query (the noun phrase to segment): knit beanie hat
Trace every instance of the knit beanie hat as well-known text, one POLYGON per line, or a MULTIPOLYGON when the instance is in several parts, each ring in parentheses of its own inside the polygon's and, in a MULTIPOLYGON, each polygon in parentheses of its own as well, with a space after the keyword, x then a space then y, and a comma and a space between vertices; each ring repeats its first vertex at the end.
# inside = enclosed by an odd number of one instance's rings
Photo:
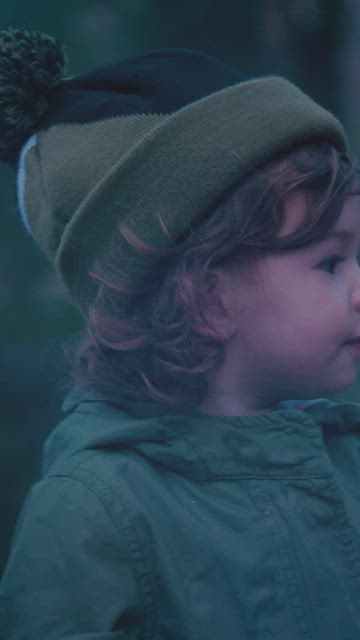
MULTIPOLYGON (((279 153, 297 145, 320 141, 330 142, 341 151, 348 151, 344 129, 336 118, 284 78, 271 76, 248 80, 237 70, 199 52, 188 50, 165 50, 155 51, 72 78, 65 78, 65 56, 61 45, 49 36, 36 31, 8 28, 0 33, 0 161, 18 163, 18 197, 21 216, 26 227, 55 266, 79 309, 85 314, 96 293, 96 284, 88 274, 94 261, 105 253, 119 222, 125 222, 141 240, 161 248, 171 246, 188 233, 193 223, 216 200, 247 174, 279 153)), ((129 284, 137 288, 152 274, 154 256, 141 256, 123 239, 118 259, 129 284)))

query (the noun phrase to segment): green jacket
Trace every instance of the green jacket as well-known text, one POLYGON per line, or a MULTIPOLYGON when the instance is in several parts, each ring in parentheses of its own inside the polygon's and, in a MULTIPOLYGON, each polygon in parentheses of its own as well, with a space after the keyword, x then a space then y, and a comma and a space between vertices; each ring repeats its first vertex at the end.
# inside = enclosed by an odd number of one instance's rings
POLYGON ((118 404, 93 395, 82 398, 75 392, 63 404, 68 413, 45 444, 43 478, 32 489, 22 511, 13 540, 11 555, 2 582, 0 636, 8 640, 360 640, 360 405, 353 403, 333 404, 326 400, 311 402, 302 411, 287 403, 282 410, 258 416, 222 417, 198 413, 162 415, 151 405, 118 404))

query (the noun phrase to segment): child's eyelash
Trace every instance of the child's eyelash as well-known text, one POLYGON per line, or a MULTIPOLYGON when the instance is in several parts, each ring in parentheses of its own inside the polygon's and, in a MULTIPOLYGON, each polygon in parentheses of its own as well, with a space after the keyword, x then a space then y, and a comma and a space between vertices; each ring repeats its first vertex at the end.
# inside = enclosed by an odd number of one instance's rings
POLYGON ((323 268, 329 272, 330 274, 334 274, 337 266, 342 262, 346 259, 345 258, 338 255, 333 255, 335 256, 331 256, 322 262, 319 266, 323 268))
MULTIPOLYGON (((329 273, 334 274, 337 266, 338 266, 338 264, 346 260, 347 259, 346 257, 336 254, 332 256, 331 256, 322 262, 321 262, 319 266, 324 269, 329 271, 329 273)), ((360 250, 357 255, 357 262, 360 267, 360 250)))

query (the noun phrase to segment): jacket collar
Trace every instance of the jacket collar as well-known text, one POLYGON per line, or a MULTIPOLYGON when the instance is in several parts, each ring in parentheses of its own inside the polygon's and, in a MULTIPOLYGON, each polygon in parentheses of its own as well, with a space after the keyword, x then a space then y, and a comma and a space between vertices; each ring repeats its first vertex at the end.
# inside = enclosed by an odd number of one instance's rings
MULTIPOLYGON (((280 412, 287 411, 302 411, 308 415, 328 433, 341 433, 356 432, 360 430, 360 403, 354 402, 334 402, 324 398, 314 400, 286 401, 281 403, 280 412)), ((81 402, 104 402, 117 406, 136 418, 146 418, 169 415, 169 410, 155 403, 150 402, 130 401, 108 396, 93 390, 84 391, 77 385, 71 390, 62 403, 63 412, 73 411, 81 402)), ((268 416, 280 413, 276 411, 260 416, 245 416, 231 418, 235 421, 242 421, 245 417, 246 421, 253 419, 261 421, 268 416)), ((194 416, 207 415, 211 419, 219 420, 222 416, 212 416, 195 411, 185 414, 194 416)), ((179 412, 175 412, 176 415, 184 415, 179 412)))
POLYGON ((336 404, 324 399, 303 403, 285 402, 281 410, 255 416, 216 416, 195 411, 186 413, 170 413, 151 403, 125 402, 108 398, 94 392, 84 394, 77 387, 64 401, 63 410, 72 412, 58 427, 48 439, 45 449, 45 470, 56 460, 63 459, 82 450, 131 449, 154 463, 165 467, 177 473, 203 480, 237 477, 302 478, 329 476, 332 471, 324 440, 325 433, 343 433, 360 429, 360 406, 356 403, 336 404))

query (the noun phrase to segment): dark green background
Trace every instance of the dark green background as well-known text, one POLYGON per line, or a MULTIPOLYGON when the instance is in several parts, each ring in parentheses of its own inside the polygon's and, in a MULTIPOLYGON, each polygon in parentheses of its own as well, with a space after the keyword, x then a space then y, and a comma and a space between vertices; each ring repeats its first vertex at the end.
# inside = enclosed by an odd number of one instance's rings
MULTIPOLYGON (((360 3, 349 0, 251 0, 187 0, 168 2, 162 0, 86 1, 70 0, 54 3, 41 1, 15 1, 0 10, 1 26, 26 26, 51 33, 66 45, 70 61, 68 75, 74 75, 154 48, 171 47, 197 48, 233 64, 249 75, 276 73, 287 76, 342 119, 349 133, 353 152, 358 156, 360 149, 359 104, 359 59, 360 3)), ((0 236, 0 387, 1 391, 0 470, 1 504, 0 571, 5 561, 17 514, 31 483, 38 477, 41 446, 46 435, 61 417, 62 383, 66 375, 62 347, 65 341, 81 329, 81 320, 43 255, 24 231, 17 210, 15 190, 16 174, 14 169, 2 167, 0 173, 2 232, 0 236)), ((360 390, 356 385, 341 396, 357 400, 360 390)))

